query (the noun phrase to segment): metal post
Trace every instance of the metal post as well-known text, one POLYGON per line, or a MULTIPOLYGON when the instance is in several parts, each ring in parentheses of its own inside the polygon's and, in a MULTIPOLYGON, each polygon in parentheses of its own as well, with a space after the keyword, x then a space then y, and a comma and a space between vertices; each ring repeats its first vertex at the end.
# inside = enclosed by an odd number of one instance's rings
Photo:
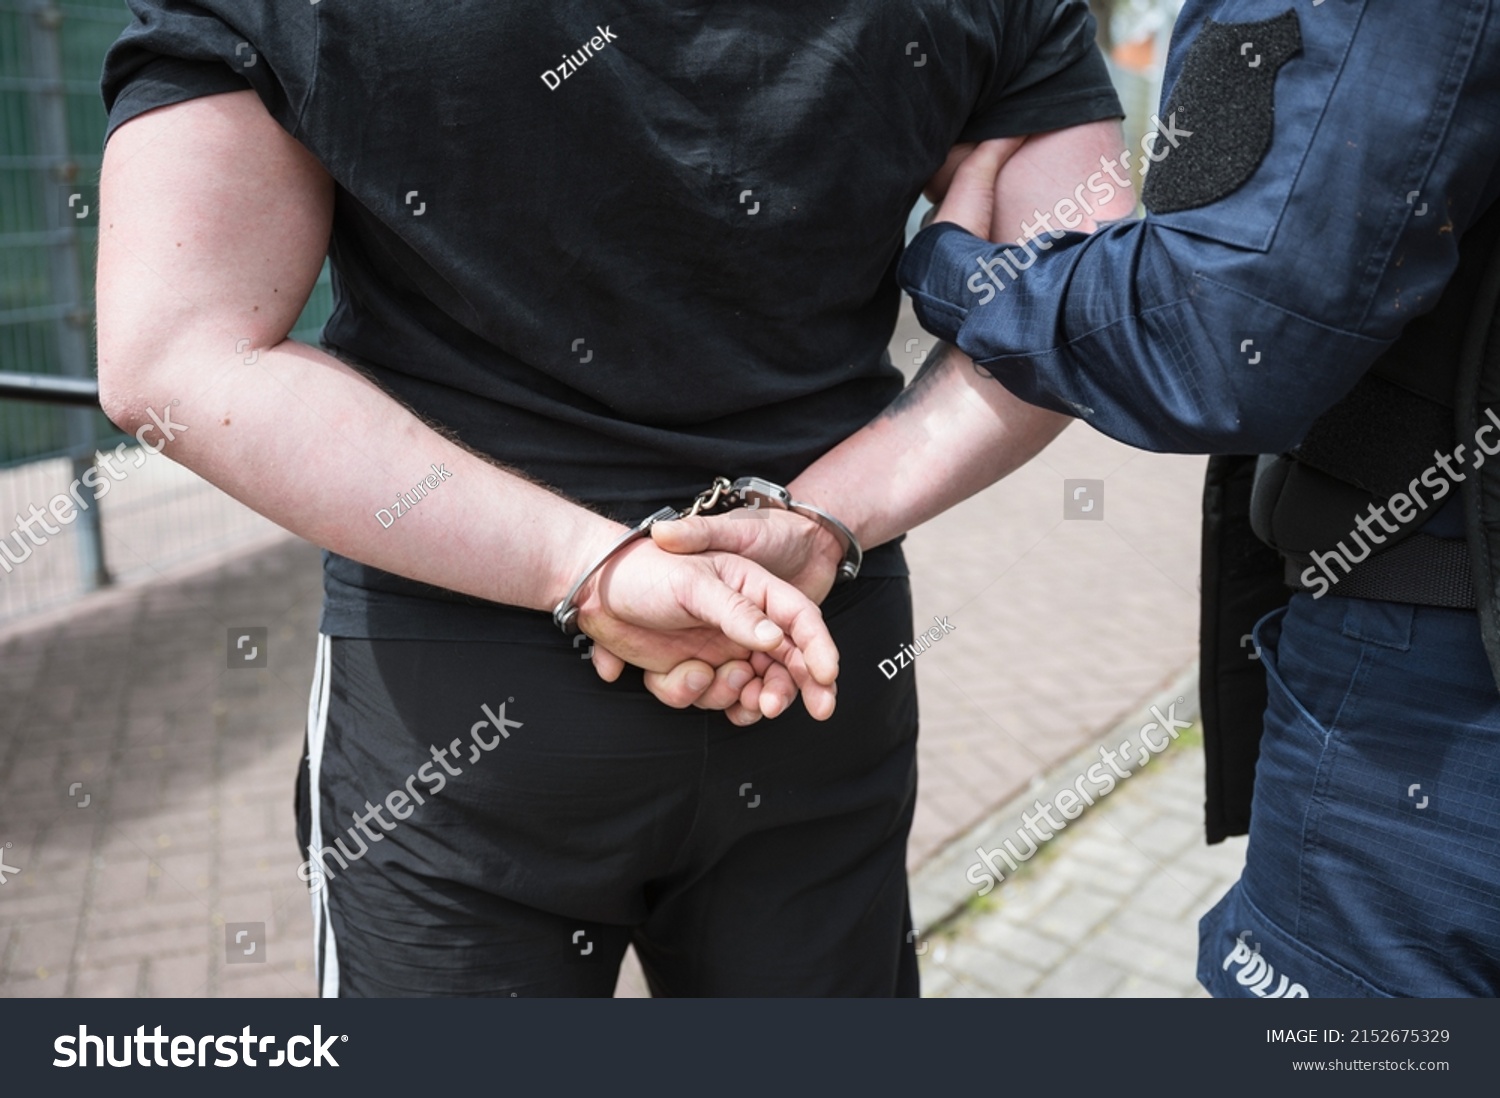
MULTIPOLYGON (((51 296, 57 304, 66 306, 66 313, 53 324, 62 373, 72 378, 93 378, 88 332, 93 319, 83 293, 76 220, 66 216, 67 208, 60 197, 66 186, 76 182, 79 170, 69 144, 60 42, 62 15, 55 0, 36 0, 26 20, 31 73, 36 82, 29 95, 38 157, 44 173, 44 223, 52 242, 48 249, 51 296)), ((80 572, 85 591, 110 584, 104 549, 98 503, 79 513, 76 524, 80 572)), ((64 411, 67 440, 75 479, 94 466, 96 441, 94 413, 88 408, 69 408, 64 411)))

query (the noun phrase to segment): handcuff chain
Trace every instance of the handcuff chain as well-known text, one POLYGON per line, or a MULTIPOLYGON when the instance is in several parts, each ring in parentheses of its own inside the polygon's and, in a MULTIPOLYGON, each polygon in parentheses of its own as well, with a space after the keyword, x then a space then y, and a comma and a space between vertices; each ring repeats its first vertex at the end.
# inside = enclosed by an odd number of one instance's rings
POLYGON ((688 510, 681 514, 684 518, 697 516, 701 511, 711 511, 718 506, 724 495, 732 491, 732 482, 726 477, 720 476, 715 478, 710 487, 704 491, 698 494, 688 510))
POLYGON ((727 497, 733 506, 745 506, 747 497, 753 497, 757 509, 762 498, 769 498, 834 530, 845 545, 845 555, 838 572, 839 581, 857 578, 864 555, 852 531, 835 517, 818 507, 791 499, 784 487, 753 477, 746 477, 734 482, 723 476, 717 476, 708 488, 699 494, 686 511, 679 512, 667 505, 624 532, 580 575, 552 612, 554 623, 567 635, 577 635, 579 609, 574 600, 586 582, 618 552, 636 539, 650 536, 650 529, 655 523, 695 516, 718 507, 727 497))

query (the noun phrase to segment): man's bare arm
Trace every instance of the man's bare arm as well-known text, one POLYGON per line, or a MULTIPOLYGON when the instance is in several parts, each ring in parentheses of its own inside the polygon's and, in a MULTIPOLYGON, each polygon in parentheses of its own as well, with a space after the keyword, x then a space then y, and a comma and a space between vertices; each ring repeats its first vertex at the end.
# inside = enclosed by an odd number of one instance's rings
MULTIPOLYGON (((788 486, 795 498, 820 505, 850 526, 866 548, 888 541, 964 500, 1023 465, 1049 444, 1070 421, 1068 417, 1026 404, 981 371, 960 351, 941 344, 929 365, 882 415, 819 459, 788 486)), ((1101 158, 1118 157, 1124 143, 1118 122, 1100 122, 1027 138, 1018 148, 1013 138, 983 143, 945 175, 939 220, 952 220, 1001 242, 1015 240, 1039 210, 1047 214, 1100 168, 1101 158)), ((758 523, 696 518, 658 526, 652 536, 665 548, 684 553, 716 548, 745 554, 820 598, 827 591, 842 550, 827 529, 797 514, 772 512, 758 523)), ((687 686, 685 673, 702 667, 685 663, 666 675, 647 675, 647 685, 668 704, 716 706, 722 695, 701 695, 687 686)), ((1078 228, 1089 232, 1100 223, 1132 215, 1135 207, 1134 190, 1121 190, 1078 228)))
MULTIPOLYGON (((843 509, 838 514, 870 545, 881 544, 934 517, 1019 468, 1049 444, 1072 420, 1018 400, 957 349, 941 343, 930 364, 880 417, 819 460, 789 486, 797 497, 843 509)), ((1038 211, 1048 213, 1100 170, 1101 158, 1118 158, 1124 140, 1117 122, 1100 122, 1028 138, 1018 146, 1013 138, 984 143, 946 174, 937 220, 955 221, 998 242, 1016 241, 1038 211)), ((1135 209, 1135 191, 1119 188, 1111 200, 1088 215, 1078 231, 1092 231, 1100 223, 1130 216, 1135 209)))
POLYGON ((882 544, 925 522, 1018 469, 1048 445, 1070 423, 1070 418, 1025 404, 976 368, 969 358, 947 344, 940 344, 924 371, 880 417, 819 460, 788 486, 794 496, 830 508, 853 530, 866 548, 882 544))

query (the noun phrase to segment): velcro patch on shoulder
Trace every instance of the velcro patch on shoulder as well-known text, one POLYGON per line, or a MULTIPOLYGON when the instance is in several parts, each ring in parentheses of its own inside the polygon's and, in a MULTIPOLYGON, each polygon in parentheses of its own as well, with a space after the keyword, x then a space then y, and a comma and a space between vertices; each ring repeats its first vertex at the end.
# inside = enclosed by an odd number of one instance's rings
POLYGON ((1163 113, 1186 136, 1150 167, 1141 196, 1148 211, 1159 214, 1202 207, 1233 193, 1253 175, 1270 147, 1274 124, 1274 83, 1280 67, 1302 49, 1300 23, 1295 9, 1279 16, 1255 23, 1217 23, 1210 18, 1191 45, 1163 113))

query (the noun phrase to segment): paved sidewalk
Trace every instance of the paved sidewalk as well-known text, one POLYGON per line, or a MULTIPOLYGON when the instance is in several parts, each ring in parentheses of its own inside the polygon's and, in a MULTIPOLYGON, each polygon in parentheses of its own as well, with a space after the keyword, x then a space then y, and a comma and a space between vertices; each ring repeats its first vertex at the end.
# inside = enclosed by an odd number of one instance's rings
POLYGON ((90 599, 52 623, 0 640, 0 835, 7 861, 20 871, 0 888, 0 996, 304 996, 312 993, 310 909, 305 886, 299 879, 290 798, 303 734, 320 593, 319 554, 305 543, 282 537, 270 548, 207 564, 196 573, 90 599), (228 633, 245 626, 265 629, 265 667, 230 668, 228 633), (246 924, 248 935, 232 950, 225 924, 246 924))
POLYGON ((1181 740, 1045 845, 1035 859, 926 940, 922 962, 924 995, 936 997, 1204 997, 1196 980, 1197 922, 1238 878, 1244 859, 1246 839, 1232 839, 1210 849, 1202 841, 1203 754, 1195 735, 1185 732, 1181 740))
MULTIPOLYGON (((96 596, 0 633, 0 858, 7 866, 0 889, 0 996, 103 995, 310 995, 313 991, 309 909, 292 832, 291 791, 302 741, 320 592, 318 553, 307 544, 281 537, 266 546, 96 596), (231 637, 245 628, 264 629, 266 666, 231 665, 231 637)), ((1162 687, 1193 659, 1197 622, 1198 518, 1203 459, 1141 454, 1076 425, 1034 463, 908 538, 917 620, 946 616, 957 630, 916 662, 922 704, 921 789, 909 856, 915 868, 1162 687)), ((906 315, 891 345, 893 358, 909 372, 933 342, 906 315)), ((892 637, 892 653, 911 637, 892 637)))

